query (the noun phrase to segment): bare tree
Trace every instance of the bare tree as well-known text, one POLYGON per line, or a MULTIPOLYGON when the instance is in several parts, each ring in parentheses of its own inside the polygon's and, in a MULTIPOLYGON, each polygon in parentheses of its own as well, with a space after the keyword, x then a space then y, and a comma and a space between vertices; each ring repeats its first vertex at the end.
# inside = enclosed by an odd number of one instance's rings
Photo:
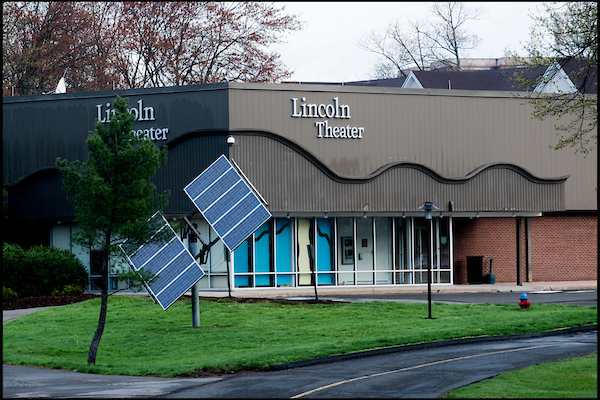
POLYGON ((476 20, 483 17, 485 11, 482 7, 470 8, 461 2, 436 2, 430 10, 432 17, 429 21, 410 21, 406 22, 399 20, 387 27, 383 33, 371 31, 359 42, 359 46, 366 50, 382 56, 383 60, 375 65, 375 70, 378 78, 389 77, 406 76, 409 69, 424 70, 430 68, 433 63, 437 63, 441 67, 460 70, 462 51, 475 48, 479 43, 479 39, 476 35, 469 33, 465 25, 469 20, 476 20))
POLYGON ((378 63, 375 67, 380 78, 395 76, 407 76, 406 70, 410 68, 416 68, 423 71, 434 60, 429 50, 427 43, 429 39, 421 28, 422 22, 408 21, 408 29, 403 29, 400 21, 388 26, 384 33, 379 33, 375 31, 369 32, 360 42, 360 46, 369 51, 383 56, 384 60, 378 63))
POLYGON ((431 13, 435 16, 436 20, 431 26, 431 29, 425 33, 432 42, 431 50, 435 58, 451 69, 461 70, 461 51, 466 50, 471 50, 477 47, 480 42, 480 38, 476 35, 468 32, 464 25, 470 20, 476 20, 482 17, 484 13, 484 9, 480 7, 474 8, 467 8, 463 2, 435 2, 431 9, 431 13), (453 59, 451 61, 446 58, 449 53, 453 59))

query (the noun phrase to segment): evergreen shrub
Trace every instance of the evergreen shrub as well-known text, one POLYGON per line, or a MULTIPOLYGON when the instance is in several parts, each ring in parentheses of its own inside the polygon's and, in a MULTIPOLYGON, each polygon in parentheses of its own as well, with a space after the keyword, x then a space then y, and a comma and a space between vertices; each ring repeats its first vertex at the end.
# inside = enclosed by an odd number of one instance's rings
POLYGON ((64 291, 66 286, 71 285, 81 288, 87 285, 88 274, 82 262, 73 254, 68 251, 54 247, 35 246, 25 252, 20 246, 3 243, 3 284, 17 292, 21 297, 40 296, 48 296, 54 293, 64 291))
POLYGON ((3 290, 2 299, 3 302, 9 302, 14 301, 18 299, 18 294, 13 290, 7 287, 3 286, 3 290))
POLYGON ((81 294, 83 293, 83 289, 81 286, 73 284, 67 284, 69 285, 64 285, 61 289, 57 288, 52 292, 52 296, 69 295, 76 295, 81 294))

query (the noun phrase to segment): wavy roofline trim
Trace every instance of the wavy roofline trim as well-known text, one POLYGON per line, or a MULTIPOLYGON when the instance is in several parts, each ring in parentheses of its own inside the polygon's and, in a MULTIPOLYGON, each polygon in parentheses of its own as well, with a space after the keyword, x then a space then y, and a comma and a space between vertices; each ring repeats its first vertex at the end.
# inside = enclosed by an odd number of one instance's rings
POLYGON ((443 176, 425 165, 413 162, 394 162, 383 165, 364 177, 353 177, 341 175, 332 170, 314 154, 297 143, 290 139, 273 132, 258 130, 239 130, 231 129, 228 131, 196 131, 183 134, 164 145, 172 147, 176 146, 192 137, 210 135, 228 135, 233 134, 247 136, 263 136, 277 141, 292 149, 307 159, 327 176, 333 180, 340 183, 364 183, 375 179, 389 169, 398 168, 411 168, 419 170, 430 176, 439 182, 449 184, 459 184, 464 183, 472 179, 480 173, 488 169, 500 168, 513 170, 534 183, 547 184, 557 184, 565 181, 571 176, 569 175, 559 177, 547 178, 538 177, 526 169, 515 164, 504 162, 497 162, 485 164, 476 168, 464 177, 460 177, 452 178, 443 176))
MULTIPOLYGON (((508 169, 516 172, 532 182, 542 184, 556 184, 566 181, 571 175, 552 178, 542 178, 536 176, 526 169, 515 164, 504 162, 487 163, 478 167, 463 177, 451 178, 443 176, 425 165, 413 162, 395 162, 386 164, 378 168, 365 177, 351 177, 338 174, 332 170, 315 155, 292 140, 272 132, 256 130, 233 130, 225 131, 203 130, 187 132, 161 146, 175 147, 194 137, 205 136, 227 136, 233 134, 247 136, 259 136, 266 137, 279 142, 290 148, 308 160, 332 180, 339 183, 364 183, 374 180, 387 171, 396 168, 411 168, 421 171, 441 183, 450 184, 461 184, 467 182, 488 169, 508 169)), ((15 189, 38 176, 58 172, 58 167, 45 167, 34 171, 17 182, 12 184, 4 184, 3 187, 9 189, 15 189)))

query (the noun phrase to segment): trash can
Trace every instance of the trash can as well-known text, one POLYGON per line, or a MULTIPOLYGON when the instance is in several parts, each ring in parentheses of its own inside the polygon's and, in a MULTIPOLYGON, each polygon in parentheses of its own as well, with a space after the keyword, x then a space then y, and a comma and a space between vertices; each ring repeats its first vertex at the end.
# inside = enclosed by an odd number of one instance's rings
POLYGON ((490 258, 490 271, 488 275, 487 274, 488 278, 489 284, 495 284, 495 276, 492 272, 492 266, 493 260, 494 259, 490 258))
POLYGON ((467 284, 479 284, 483 283, 483 275, 482 271, 483 263, 483 256, 467 256, 467 284))

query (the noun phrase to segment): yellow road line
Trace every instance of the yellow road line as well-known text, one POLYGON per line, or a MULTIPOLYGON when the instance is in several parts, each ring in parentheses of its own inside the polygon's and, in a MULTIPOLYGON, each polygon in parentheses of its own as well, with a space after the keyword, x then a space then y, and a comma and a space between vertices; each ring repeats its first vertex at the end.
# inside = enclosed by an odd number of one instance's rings
POLYGON ((550 344, 552 345, 535 346, 523 348, 498 351, 473 355, 442 360, 410 367, 378 373, 345 380, 320 387, 291 397, 291 399, 300 398, 311 394, 320 391, 341 385, 347 383, 370 378, 406 371, 417 369, 439 364, 468 359, 477 357, 500 354, 548 347, 558 346, 561 344, 550 344))

